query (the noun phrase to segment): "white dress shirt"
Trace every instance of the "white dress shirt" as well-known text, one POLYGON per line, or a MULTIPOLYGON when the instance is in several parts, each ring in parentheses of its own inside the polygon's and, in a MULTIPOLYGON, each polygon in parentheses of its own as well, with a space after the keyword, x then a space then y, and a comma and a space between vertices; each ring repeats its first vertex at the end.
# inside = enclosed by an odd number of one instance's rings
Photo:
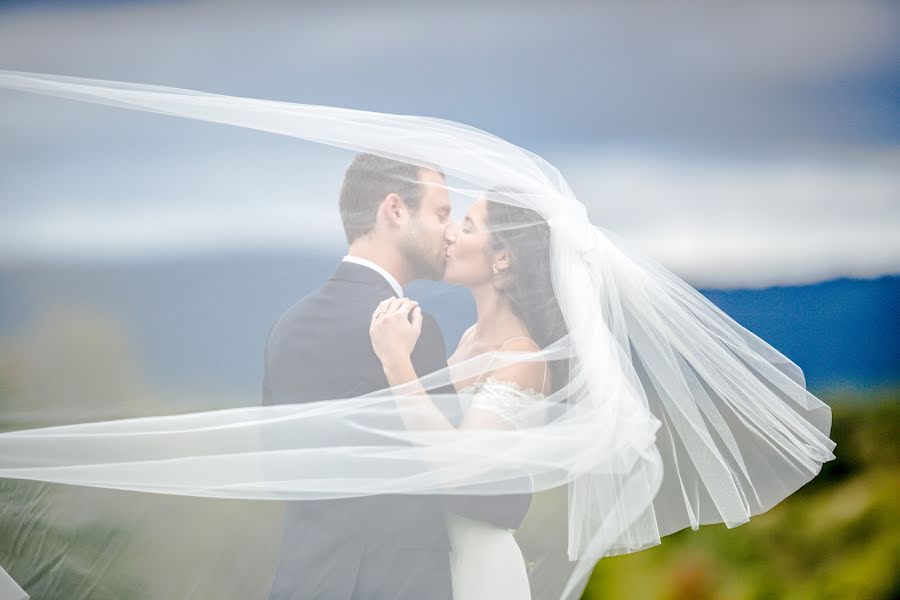
POLYGON ((344 262, 349 262, 367 267, 379 273, 390 285, 394 290, 398 298, 403 298, 404 296, 402 288, 398 281, 387 271, 385 269, 373 262, 365 259, 348 255, 341 260, 344 262))

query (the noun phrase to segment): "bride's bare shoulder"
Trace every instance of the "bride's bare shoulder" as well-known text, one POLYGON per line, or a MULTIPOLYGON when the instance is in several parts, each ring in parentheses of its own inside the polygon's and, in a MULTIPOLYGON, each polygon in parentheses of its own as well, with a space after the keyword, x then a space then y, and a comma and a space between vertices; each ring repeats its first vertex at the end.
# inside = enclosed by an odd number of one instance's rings
MULTIPOLYGON (((529 389, 546 392, 547 377, 546 362, 541 360, 531 360, 518 362, 498 368, 491 373, 491 377, 496 380, 510 382, 523 389, 529 389)), ((537 352, 541 349, 534 341, 526 337, 508 341, 501 349, 505 352, 537 352)))

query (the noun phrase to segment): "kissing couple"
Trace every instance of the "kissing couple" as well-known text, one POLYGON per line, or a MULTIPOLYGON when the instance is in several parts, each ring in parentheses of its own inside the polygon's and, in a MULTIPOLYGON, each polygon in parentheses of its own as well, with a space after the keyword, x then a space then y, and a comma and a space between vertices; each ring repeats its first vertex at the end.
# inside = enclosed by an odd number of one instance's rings
MULTIPOLYGON (((469 405, 452 414, 431 400, 419 378, 492 352, 537 353, 567 334, 551 282, 549 225, 534 211, 514 205, 505 195, 513 190, 489 189, 471 205, 462 222, 453 222, 445 176, 438 167, 423 167, 367 153, 358 154, 346 172, 340 194, 339 206, 349 251, 327 282, 289 308, 270 330, 265 352, 263 404, 289 404, 351 398, 402 385, 405 392, 395 398, 405 427, 411 430, 517 429, 541 423, 533 407, 566 382, 567 374, 549 360, 487 363, 479 373, 462 377, 434 393, 470 397, 469 405), (449 359, 438 322, 404 294, 403 286, 416 279, 440 280, 469 289, 477 310, 477 321, 466 330, 449 359)), ((280 557, 269 599, 418 599, 495 600, 531 598, 524 556, 513 536, 529 509, 531 495, 383 495, 323 501, 291 501, 286 506, 280 557)))

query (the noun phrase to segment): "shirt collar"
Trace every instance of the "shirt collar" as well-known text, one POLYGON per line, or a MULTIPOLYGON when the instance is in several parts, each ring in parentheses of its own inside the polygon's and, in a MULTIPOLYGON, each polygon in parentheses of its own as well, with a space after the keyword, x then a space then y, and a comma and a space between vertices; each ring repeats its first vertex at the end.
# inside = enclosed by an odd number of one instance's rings
POLYGON ((342 261, 360 265, 370 268, 378 273, 388 282, 395 292, 398 298, 403 298, 404 296, 402 287, 399 283, 390 273, 380 266, 373 262, 362 258, 348 255, 348 256, 343 257, 342 261))

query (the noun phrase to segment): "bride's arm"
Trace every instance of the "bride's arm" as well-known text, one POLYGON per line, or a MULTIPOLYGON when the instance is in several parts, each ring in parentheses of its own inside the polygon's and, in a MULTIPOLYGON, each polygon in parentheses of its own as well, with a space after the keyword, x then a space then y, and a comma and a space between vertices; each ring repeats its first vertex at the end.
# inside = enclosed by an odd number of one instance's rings
MULTIPOLYGON (((450 430, 456 428, 433 403, 419 380, 411 359, 411 354, 421 331, 422 315, 418 303, 412 300, 395 298, 383 301, 374 312, 370 330, 373 348, 381 361, 386 378, 391 388, 402 387, 403 393, 397 395, 396 400, 406 427, 411 430, 450 430)), ((540 376, 543 370, 543 363, 529 362, 512 364, 494 372, 494 378, 518 384, 521 388, 541 388, 540 376)), ((508 429, 512 425, 493 411, 474 407, 467 411, 459 429, 508 429)), ((516 345, 511 345, 508 350, 526 352, 534 350, 529 340, 522 340, 516 345)))
POLYGON ((423 317, 418 303, 412 300, 392 298, 381 303, 374 312, 370 327, 370 332, 373 348, 381 363, 388 382, 392 388, 403 386, 403 394, 396 394, 396 401, 407 428, 411 430, 450 430, 456 428, 431 401, 424 387, 419 383, 419 379, 412 362, 411 355, 421 332, 423 317))
MULTIPOLYGON (((397 394, 397 401, 405 426, 410 430, 452 430, 454 426, 434 404, 421 384, 410 357, 422 327, 422 313, 416 302, 393 299, 382 303, 374 313, 370 330, 373 347, 380 360, 389 385, 393 387, 404 386, 403 395, 397 394)), ((446 510, 474 519, 491 523, 498 527, 512 529, 519 528, 530 507, 531 495, 528 491, 494 496, 475 496, 455 494, 441 495, 440 499, 446 510)), ((493 411, 472 408, 466 412, 460 429, 509 429, 513 426, 493 411)), ((523 385, 532 386, 531 382, 520 373, 509 372, 501 375, 523 385)), ((534 368, 535 362, 512 366, 534 368)), ((525 485, 530 485, 530 480, 524 475, 525 485)))

